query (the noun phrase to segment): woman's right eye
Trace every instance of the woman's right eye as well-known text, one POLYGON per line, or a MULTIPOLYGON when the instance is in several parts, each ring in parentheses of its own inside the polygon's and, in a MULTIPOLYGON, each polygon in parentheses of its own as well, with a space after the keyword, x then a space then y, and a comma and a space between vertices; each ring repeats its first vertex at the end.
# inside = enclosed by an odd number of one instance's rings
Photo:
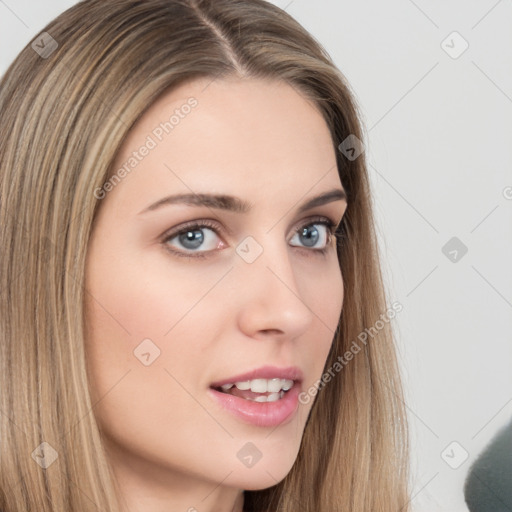
POLYGON ((170 249, 171 251, 179 256, 190 257, 198 256, 203 258, 205 254, 198 254, 208 252, 222 247, 222 241, 215 241, 218 236, 216 230, 216 226, 205 223, 200 224, 193 224, 181 229, 175 233, 168 236, 164 239, 164 245, 176 248, 178 250, 170 249))

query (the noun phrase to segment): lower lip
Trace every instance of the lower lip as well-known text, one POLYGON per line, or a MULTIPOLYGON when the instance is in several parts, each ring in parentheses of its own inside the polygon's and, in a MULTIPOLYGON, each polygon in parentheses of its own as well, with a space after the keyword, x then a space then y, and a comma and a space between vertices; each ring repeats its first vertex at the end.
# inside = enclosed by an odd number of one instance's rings
POLYGON ((224 408, 243 421, 247 423, 262 427, 270 427, 282 424, 293 417, 297 409, 300 384, 296 382, 290 390, 286 392, 282 398, 274 402, 256 402, 238 397, 209 388, 210 395, 224 408))

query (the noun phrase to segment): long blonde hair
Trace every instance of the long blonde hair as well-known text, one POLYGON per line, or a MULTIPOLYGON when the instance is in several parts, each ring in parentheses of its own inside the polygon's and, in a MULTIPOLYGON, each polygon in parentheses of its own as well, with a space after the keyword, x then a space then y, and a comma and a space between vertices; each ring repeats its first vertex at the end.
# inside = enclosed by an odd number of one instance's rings
MULTIPOLYGON (((84 340, 84 267, 90 232, 100 202, 93 193, 108 180, 119 147, 141 115, 159 96, 181 83, 203 77, 218 79, 232 75, 285 81, 315 102, 325 119, 336 147, 350 135, 364 140, 357 105, 347 81, 318 42, 286 12, 262 0, 86 0, 75 5, 46 26, 42 34, 25 47, 6 72, 0 84, 0 248, 0 511, 93 511, 118 512, 117 491, 95 418, 89 390, 84 340)), ((285 479, 270 489, 245 492, 245 510, 253 512, 294 511, 327 512, 406 512, 408 508, 408 435, 391 322, 383 322, 359 347, 360 351, 319 391, 307 422, 297 460, 285 479)), ((365 155, 350 159, 337 149, 338 173, 349 198, 338 249, 345 290, 344 306, 325 369, 332 367, 389 308, 382 278, 365 155)))

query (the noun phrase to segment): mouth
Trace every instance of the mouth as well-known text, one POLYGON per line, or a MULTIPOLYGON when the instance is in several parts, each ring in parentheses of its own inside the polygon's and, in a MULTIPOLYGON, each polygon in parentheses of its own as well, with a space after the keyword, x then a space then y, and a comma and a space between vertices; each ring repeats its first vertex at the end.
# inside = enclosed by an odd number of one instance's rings
POLYGON ((228 378, 211 384, 209 393, 213 400, 225 410, 244 422, 263 427, 275 426, 292 420, 298 408, 298 398, 303 378, 301 370, 296 367, 282 368, 267 366, 253 371, 228 378))
POLYGON ((232 383, 227 383, 220 386, 211 386, 211 388, 219 392, 229 394, 243 399, 262 403, 267 402, 274 402, 282 399, 287 392, 294 386, 295 381, 291 379, 283 379, 279 378, 265 379, 261 378, 251 380, 239 381, 232 383))

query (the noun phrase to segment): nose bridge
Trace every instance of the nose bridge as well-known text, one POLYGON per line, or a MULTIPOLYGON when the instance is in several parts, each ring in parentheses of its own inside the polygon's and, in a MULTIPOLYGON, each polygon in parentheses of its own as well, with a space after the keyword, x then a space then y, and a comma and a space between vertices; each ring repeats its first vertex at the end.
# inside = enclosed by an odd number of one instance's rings
POLYGON ((300 287, 286 243, 274 236, 263 236, 261 243, 251 236, 243 240, 236 249, 240 259, 237 270, 243 298, 241 317, 244 327, 250 331, 265 330, 278 330, 290 336, 297 336, 308 328, 312 320, 312 313, 307 304, 307 298, 302 295, 300 287))

